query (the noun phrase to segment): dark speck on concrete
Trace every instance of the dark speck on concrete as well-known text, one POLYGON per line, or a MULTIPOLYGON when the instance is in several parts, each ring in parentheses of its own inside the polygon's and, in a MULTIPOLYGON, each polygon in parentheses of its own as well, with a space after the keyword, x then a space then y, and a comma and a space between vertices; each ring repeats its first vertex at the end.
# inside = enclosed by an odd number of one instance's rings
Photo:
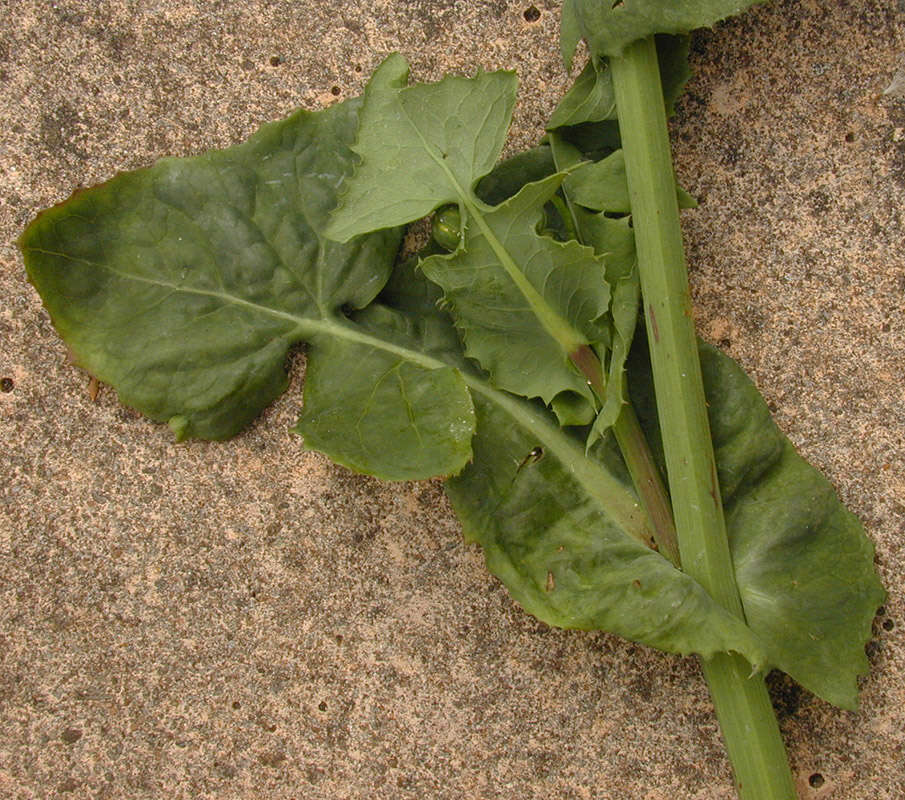
POLYGON ((40 130, 42 143, 47 151, 66 150, 81 158, 85 158, 85 153, 76 143, 81 120, 77 111, 68 103, 64 102, 52 109, 41 114, 40 130))
POLYGON ((276 769, 280 767, 285 762, 287 757, 284 752, 277 750, 272 750, 260 754, 258 757, 259 762, 265 766, 276 769))
POLYGON ((76 728, 65 728, 61 734, 60 738, 67 744, 73 744, 81 739, 83 734, 81 730, 76 728))

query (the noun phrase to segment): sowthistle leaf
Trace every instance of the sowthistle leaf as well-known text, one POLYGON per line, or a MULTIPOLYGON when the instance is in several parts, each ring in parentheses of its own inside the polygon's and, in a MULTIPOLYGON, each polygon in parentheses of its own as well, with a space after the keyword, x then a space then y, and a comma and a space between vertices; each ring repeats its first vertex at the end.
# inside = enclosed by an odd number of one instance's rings
POLYGON ((496 386, 529 397, 541 397, 547 404, 563 393, 580 396, 591 409, 596 398, 572 362, 577 351, 602 345, 608 330, 601 320, 607 314, 609 297, 603 261, 590 250, 575 243, 560 243, 536 233, 545 204, 559 188, 562 175, 524 186, 519 194, 492 208, 474 193, 478 182, 489 173, 501 151, 514 102, 515 78, 509 73, 479 74, 473 79, 447 78, 437 83, 406 87, 407 67, 400 56, 391 56, 378 71, 390 79, 373 83, 365 94, 360 135, 354 147, 362 161, 346 186, 327 233, 341 240, 379 227, 413 221, 448 203, 459 204, 464 237, 460 248, 449 257, 434 256, 422 264, 432 280, 443 287, 469 354, 489 372, 496 386))

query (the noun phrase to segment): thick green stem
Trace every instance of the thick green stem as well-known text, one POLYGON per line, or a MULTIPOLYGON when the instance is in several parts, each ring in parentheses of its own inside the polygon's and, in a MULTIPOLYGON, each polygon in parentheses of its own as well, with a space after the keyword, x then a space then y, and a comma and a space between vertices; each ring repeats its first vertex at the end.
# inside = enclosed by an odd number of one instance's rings
POLYGON ((730 761, 733 767, 738 793, 743 800, 794 800, 797 796, 788 763, 784 744, 780 735, 773 708, 763 680, 758 677, 751 677, 751 665, 738 654, 722 653, 710 659, 701 659, 701 666, 710 690, 730 761))
MULTIPOLYGON (((664 103, 654 42, 651 37, 629 46, 621 57, 610 59, 626 166, 658 412, 662 432, 670 489, 683 569, 704 586, 715 600, 740 617, 744 616, 734 576, 722 508, 693 321, 664 103)), ((749 676, 751 667, 735 656, 720 656, 703 664, 742 800, 788 800, 796 796, 781 737, 762 678, 749 676)))

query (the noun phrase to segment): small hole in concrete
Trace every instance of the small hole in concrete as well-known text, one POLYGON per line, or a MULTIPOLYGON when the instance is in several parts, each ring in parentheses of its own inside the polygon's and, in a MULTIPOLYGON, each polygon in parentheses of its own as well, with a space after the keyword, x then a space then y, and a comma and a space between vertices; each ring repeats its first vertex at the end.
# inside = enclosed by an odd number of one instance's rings
POLYGON ((327 710, 327 705, 325 701, 321 701, 318 706, 318 709, 323 712, 327 710))
POLYGON ((335 96, 339 96, 341 92, 340 87, 336 86, 333 86, 330 91, 331 91, 331 94, 335 96))
POLYGON ((238 710, 241 706, 240 702, 238 701, 233 701, 232 706, 233 710, 238 710))
POLYGON ((855 134, 852 132, 848 132, 845 136, 845 142, 850 143, 854 142, 855 138, 855 134))
POLYGON ((541 14, 536 6, 532 5, 525 10, 523 14, 525 20, 531 23, 536 22, 540 19, 541 14))
POLYGON ((8 377, 0 378, 0 391, 7 393, 11 392, 14 387, 14 382, 12 378, 8 377))
POLYGON ((892 619, 887 619, 882 623, 882 627, 887 631, 891 631, 895 628, 895 624, 892 619))
POLYGON ((278 66, 283 62, 280 56, 275 55, 270 58, 269 62, 271 66, 276 67, 278 66))
POLYGON ((825 781, 823 776, 819 773, 813 773, 809 778, 809 785, 813 788, 819 788, 823 785, 825 781))

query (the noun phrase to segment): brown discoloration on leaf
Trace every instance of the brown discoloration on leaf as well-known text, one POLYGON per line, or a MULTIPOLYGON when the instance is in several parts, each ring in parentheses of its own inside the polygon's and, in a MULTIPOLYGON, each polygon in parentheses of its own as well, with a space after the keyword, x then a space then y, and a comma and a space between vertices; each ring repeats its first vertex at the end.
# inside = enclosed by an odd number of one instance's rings
POLYGON ((578 348, 569 354, 569 359, 587 380, 589 385, 597 392, 602 395, 605 386, 602 367, 599 359, 593 350, 589 345, 582 345, 578 348))

